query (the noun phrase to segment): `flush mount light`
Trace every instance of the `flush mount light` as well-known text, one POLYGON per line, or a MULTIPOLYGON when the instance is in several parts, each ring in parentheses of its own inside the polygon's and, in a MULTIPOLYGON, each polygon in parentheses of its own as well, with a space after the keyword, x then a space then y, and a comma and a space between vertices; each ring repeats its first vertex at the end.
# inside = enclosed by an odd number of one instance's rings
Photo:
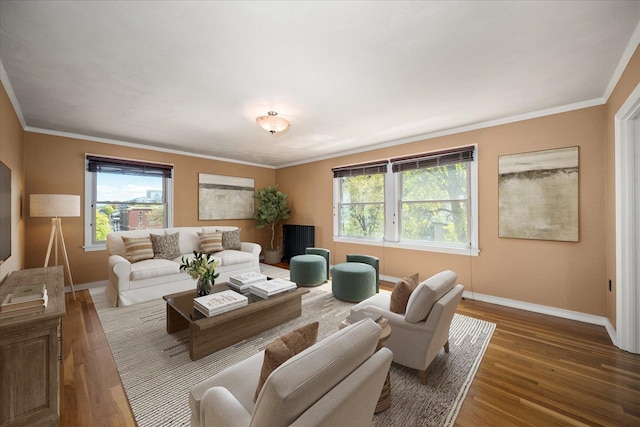
POLYGON ((282 132, 288 129, 291 125, 288 121, 282 118, 277 116, 278 113, 274 111, 269 111, 267 116, 259 116, 256 120, 257 124, 263 129, 269 133, 274 134, 282 132))

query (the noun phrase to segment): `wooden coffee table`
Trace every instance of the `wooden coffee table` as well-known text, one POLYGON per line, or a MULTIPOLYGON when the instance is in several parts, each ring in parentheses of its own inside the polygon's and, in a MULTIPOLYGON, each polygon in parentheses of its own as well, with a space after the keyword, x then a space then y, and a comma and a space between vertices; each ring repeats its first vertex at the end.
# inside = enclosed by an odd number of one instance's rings
MULTIPOLYGON (((194 308, 193 298, 197 297, 195 289, 179 293, 163 296, 166 302, 166 325, 167 333, 172 333, 189 328, 189 344, 190 358, 194 361, 248 338, 301 315, 301 296, 309 292, 307 288, 299 288, 264 300, 254 295, 248 295, 249 301, 248 305, 234 310, 210 317, 206 317, 194 308)), ((218 292, 229 289, 226 283, 213 285, 212 292, 218 292)))

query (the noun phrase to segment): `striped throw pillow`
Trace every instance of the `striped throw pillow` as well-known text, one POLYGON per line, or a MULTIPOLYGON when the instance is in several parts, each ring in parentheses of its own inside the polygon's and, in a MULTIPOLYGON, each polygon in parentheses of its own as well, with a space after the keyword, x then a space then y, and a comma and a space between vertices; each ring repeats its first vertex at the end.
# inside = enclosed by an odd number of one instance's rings
POLYGON ((126 252, 125 258, 132 263, 148 259, 154 258, 154 254, 151 239, 147 236, 148 237, 132 238, 122 237, 124 244, 126 252))
POLYGON ((222 243, 222 232, 197 232, 200 240, 200 248, 202 253, 209 254, 224 250, 222 243))

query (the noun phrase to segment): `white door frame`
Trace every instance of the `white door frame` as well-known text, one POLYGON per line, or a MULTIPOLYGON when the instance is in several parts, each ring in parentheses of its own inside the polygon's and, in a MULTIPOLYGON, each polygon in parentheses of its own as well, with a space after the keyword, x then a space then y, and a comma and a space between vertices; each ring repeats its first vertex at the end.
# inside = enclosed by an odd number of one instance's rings
POLYGON ((636 170, 636 155, 640 156, 640 139, 634 129, 634 120, 640 116, 640 85, 639 83, 615 115, 615 178, 616 200, 616 274, 617 278, 616 295, 616 325, 617 345, 620 349, 634 353, 640 353, 640 280, 640 265, 636 265, 637 258, 640 254, 640 229, 636 225, 636 215, 640 215, 636 210, 637 182, 636 175, 640 174, 640 170, 636 170))

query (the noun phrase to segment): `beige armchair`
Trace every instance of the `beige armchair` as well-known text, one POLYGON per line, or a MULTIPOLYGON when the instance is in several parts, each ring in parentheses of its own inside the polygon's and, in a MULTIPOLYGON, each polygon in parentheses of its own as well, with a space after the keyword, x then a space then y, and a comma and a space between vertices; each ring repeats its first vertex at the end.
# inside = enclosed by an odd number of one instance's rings
POLYGON ((268 377, 254 403, 254 395, 263 363, 264 351, 226 369, 191 388, 189 398, 192 426, 301 426, 371 426, 374 411, 392 360, 392 352, 385 348, 375 352, 381 329, 374 321, 366 319, 334 333, 328 337, 289 359, 273 371, 268 377))
POLYGON ((448 354, 449 350, 449 330, 457 306, 462 297, 463 285, 455 284, 457 276, 454 272, 448 270, 437 274, 419 284, 410 295, 405 314, 398 314, 390 311, 391 293, 385 292, 372 296, 353 307, 352 311, 362 310, 381 315, 388 319, 391 329, 391 336, 383 345, 393 351, 393 361, 404 366, 418 370, 421 382, 426 385, 426 369, 443 347, 448 354))

